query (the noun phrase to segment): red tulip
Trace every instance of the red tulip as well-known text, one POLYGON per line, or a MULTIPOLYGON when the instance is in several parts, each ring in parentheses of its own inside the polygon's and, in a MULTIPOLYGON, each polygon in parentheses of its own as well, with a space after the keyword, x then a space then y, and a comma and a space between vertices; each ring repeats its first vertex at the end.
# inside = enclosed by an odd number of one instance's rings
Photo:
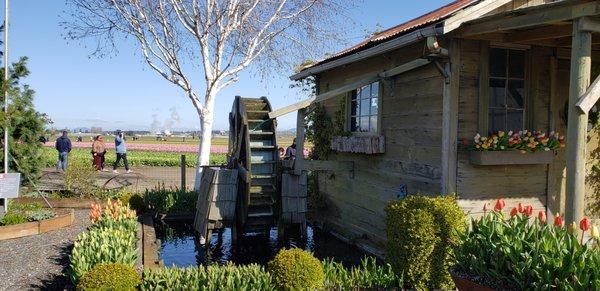
POLYGON ((518 210, 517 207, 515 207, 511 210, 510 215, 512 217, 518 214, 518 210))
POLYGON ((554 225, 557 227, 562 227, 564 226, 564 222, 563 218, 559 215, 557 215, 554 220, 554 225))
POLYGON ((494 210, 497 211, 502 211, 505 206, 505 203, 503 199, 498 199, 495 204, 494 210))
POLYGON ((546 214, 545 211, 539 211, 538 215, 538 219, 540 223, 545 224, 547 220, 546 214))
POLYGON ((533 207, 530 205, 524 207, 523 212, 527 217, 531 217, 533 214, 533 207))
POLYGON ((585 232, 586 231, 590 229, 591 225, 590 220, 588 218, 584 217, 580 222, 580 224, 579 225, 581 230, 585 232))
POLYGON ((518 204, 517 208, 519 213, 523 213, 524 211, 524 209, 521 203, 518 203, 518 204))

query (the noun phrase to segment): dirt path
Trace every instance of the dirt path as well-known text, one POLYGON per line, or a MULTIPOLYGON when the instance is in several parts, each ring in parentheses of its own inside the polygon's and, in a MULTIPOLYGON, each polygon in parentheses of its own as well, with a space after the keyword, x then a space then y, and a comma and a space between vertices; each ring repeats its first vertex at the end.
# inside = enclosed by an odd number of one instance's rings
MULTIPOLYGON (((119 168, 119 174, 115 174, 110 171, 98 173, 97 185, 101 187, 110 188, 119 188, 123 186, 127 186, 134 191, 143 191, 148 188, 153 188, 159 184, 164 184, 167 188, 172 187, 181 187, 181 168, 177 167, 160 167, 140 166, 132 168, 133 173, 125 173, 124 169, 119 168)), ((44 172, 39 186, 43 189, 62 189, 63 185, 62 174, 52 168, 47 168, 44 172)), ((195 168, 186 168, 186 187, 193 188, 195 173, 195 168)))
POLYGON ((10 240, 0 241, 0 290, 63 290, 70 280, 64 273, 68 266, 68 257, 74 240, 78 234, 84 231, 89 224, 88 210, 75 210, 75 223, 70 227, 43 234, 10 240))

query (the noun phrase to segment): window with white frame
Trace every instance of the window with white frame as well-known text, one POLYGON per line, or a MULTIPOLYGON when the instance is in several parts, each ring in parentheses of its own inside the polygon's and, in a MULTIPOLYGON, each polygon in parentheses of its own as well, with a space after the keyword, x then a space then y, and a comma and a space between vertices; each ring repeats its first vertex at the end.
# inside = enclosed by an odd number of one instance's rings
POLYGON ((379 103, 380 82, 375 82, 368 85, 363 86, 351 92, 350 93, 350 108, 349 112, 350 118, 350 132, 367 132, 376 133, 378 129, 379 103))
POLYGON ((489 65, 489 84, 488 107, 488 133, 494 133, 500 131, 518 131, 524 129, 525 113, 525 76, 526 52, 522 50, 499 48, 490 48, 489 65))

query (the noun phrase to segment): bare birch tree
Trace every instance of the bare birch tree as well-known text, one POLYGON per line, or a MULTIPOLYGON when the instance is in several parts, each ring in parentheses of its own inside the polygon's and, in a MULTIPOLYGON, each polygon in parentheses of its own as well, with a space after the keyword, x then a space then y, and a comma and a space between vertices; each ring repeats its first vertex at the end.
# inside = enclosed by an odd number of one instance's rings
POLYGON ((115 43, 130 38, 134 39, 147 65, 165 79, 182 89, 198 113, 201 130, 195 188, 199 187, 202 170, 200 166, 209 164, 215 100, 219 91, 237 81, 240 73, 252 66, 262 72, 267 72, 274 68, 289 68, 291 64, 320 56, 337 34, 331 29, 336 26, 334 20, 347 4, 342 0, 283 0, 67 0, 71 10, 67 20, 63 23, 70 39, 97 38, 98 44, 95 53, 115 47, 115 43), (201 80, 194 84, 193 80, 201 80))

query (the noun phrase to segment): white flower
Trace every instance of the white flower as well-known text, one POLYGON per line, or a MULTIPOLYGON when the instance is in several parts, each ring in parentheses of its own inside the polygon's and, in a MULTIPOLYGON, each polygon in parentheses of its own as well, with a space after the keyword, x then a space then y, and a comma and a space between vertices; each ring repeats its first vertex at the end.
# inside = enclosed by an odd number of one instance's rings
POLYGON ((508 136, 512 136, 513 135, 513 131, 512 130, 508 132, 508 136))
POLYGON ((547 147, 545 147, 544 149, 545 151, 549 151, 551 150, 547 147))

